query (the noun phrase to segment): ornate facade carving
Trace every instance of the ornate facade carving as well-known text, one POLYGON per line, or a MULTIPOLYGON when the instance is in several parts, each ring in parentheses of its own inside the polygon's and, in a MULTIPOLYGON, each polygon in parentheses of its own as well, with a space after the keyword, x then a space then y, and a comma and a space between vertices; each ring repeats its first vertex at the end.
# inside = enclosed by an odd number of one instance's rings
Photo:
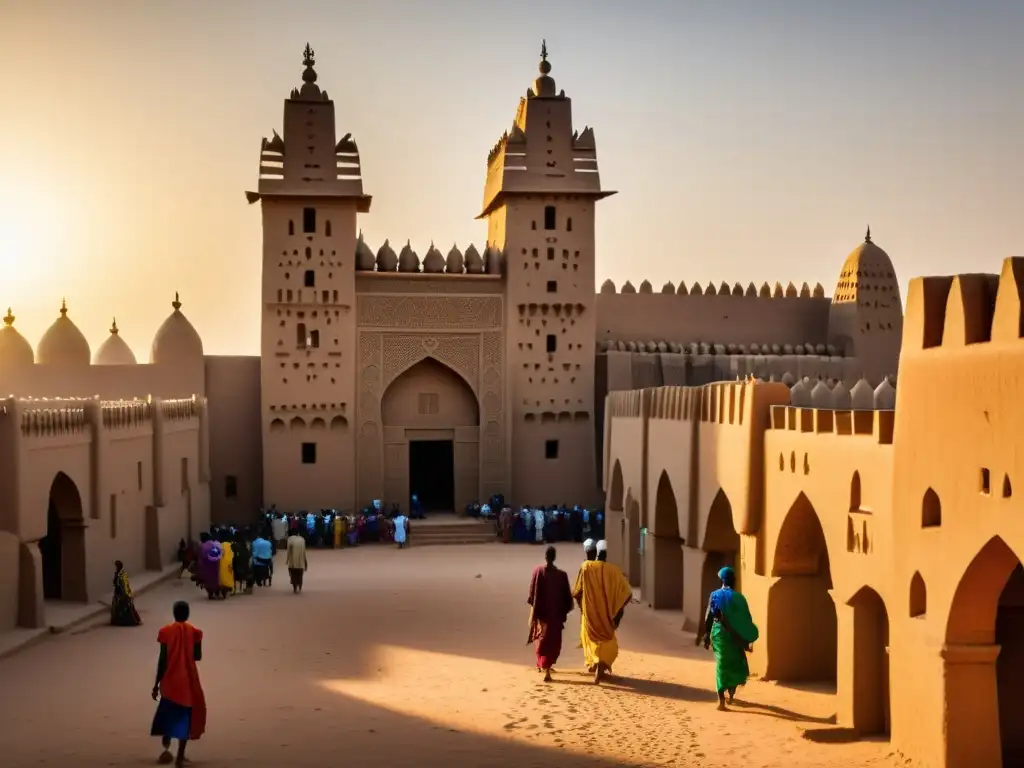
MULTIPOLYGON (((388 386, 405 371, 429 356, 450 368, 467 382, 477 398, 480 410, 480 498, 487 498, 496 493, 505 493, 505 442, 503 340, 501 332, 442 334, 370 331, 359 332, 358 384, 358 433, 359 499, 361 503, 383 492, 385 484, 385 467, 405 459, 397 454, 385 461, 381 403, 388 386)), ((467 320, 459 320, 459 327, 465 327, 467 320)))
POLYGON ((424 296, 360 295, 357 300, 357 322, 360 327, 391 328, 405 329, 474 330, 498 329, 502 327, 502 304, 499 296, 424 296))

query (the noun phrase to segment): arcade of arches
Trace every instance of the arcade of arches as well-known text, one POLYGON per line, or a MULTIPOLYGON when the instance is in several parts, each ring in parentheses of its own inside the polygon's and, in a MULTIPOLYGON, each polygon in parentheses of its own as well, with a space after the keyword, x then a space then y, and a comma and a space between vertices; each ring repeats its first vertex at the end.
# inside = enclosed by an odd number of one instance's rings
POLYGON ((450 511, 463 508, 479 497, 479 407, 476 395, 464 379, 450 368, 428 356, 407 369, 387 387, 381 402, 384 443, 385 498, 408 499, 415 493, 428 511, 450 511))

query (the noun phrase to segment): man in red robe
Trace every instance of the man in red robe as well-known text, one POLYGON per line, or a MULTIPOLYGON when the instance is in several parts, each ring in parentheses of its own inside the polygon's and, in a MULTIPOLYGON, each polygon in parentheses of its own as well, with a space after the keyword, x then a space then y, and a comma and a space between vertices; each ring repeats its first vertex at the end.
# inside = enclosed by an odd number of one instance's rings
POLYGON ((567 574, 554 565, 556 554, 555 546, 548 546, 545 555, 545 564, 536 567, 532 574, 528 603, 531 607, 528 643, 534 642, 538 672, 543 670, 545 683, 551 681, 551 670, 560 655, 563 629, 567 616, 574 605, 567 574))
POLYGON ((174 758, 170 751, 172 739, 179 741, 175 765, 182 766, 185 762, 185 751, 188 741, 199 739, 206 730, 206 705, 196 663, 202 659, 202 632, 188 622, 190 612, 188 602, 180 601, 173 605, 174 623, 162 627, 158 634, 160 653, 152 697, 159 702, 150 735, 161 737, 163 749, 159 763, 170 763, 174 758))

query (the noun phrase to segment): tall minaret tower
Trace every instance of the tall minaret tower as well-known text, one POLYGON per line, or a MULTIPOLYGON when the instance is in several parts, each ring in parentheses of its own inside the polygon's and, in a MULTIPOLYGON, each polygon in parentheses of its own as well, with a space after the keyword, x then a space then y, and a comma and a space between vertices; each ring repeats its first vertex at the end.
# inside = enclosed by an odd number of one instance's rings
POLYGON ((512 128, 502 136, 490 153, 481 219, 487 218, 489 245, 504 251, 506 262, 506 347, 512 466, 511 498, 520 504, 588 503, 600 496, 595 473, 595 436, 594 377, 596 329, 595 306, 595 211, 597 201, 614 193, 601 190, 593 129, 573 130, 570 98, 556 89, 545 43, 541 50, 540 75, 520 102, 512 128))
POLYGON ((263 437, 263 488, 265 504, 275 504, 282 510, 311 510, 327 507, 355 507, 354 436, 350 429, 355 401, 355 349, 356 337, 354 264, 358 213, 368 212, 371 198, 363 193, 358 148, 348 133, 337 141, 334 104, 316 83, 314 52, 307 43, 304 53, 303 85, 293 90, 284 105, 283 139, 276 131, 262 142, 258 192, 247 192, 249 203, 261 202, 263 229, 261 348, 261 402, 263 437))

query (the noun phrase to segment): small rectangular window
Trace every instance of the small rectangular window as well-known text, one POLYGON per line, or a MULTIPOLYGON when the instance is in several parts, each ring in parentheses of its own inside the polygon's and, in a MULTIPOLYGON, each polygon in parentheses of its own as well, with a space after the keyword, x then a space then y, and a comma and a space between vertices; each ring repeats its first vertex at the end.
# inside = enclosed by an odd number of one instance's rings
POLYGON ((317 456, 317 443, 301 443, 301 460, 303 464, 315 464, 317 456))
POLYGON ((315 287, 315 274, 313 270, 306 270, 304 274, 304 286, 309 288, 315 287))
POLYGON ((548 334, 546 338, 546 350, 549 355, 557 351, 557 337, 553 334, 548 334))
POLYGON ((310 333, 309 346, 314 349, 319 348, 320 344, 319 330, 312 330, 310 333))
POLYGON ((557 281, 549 280, 547 283, 547 293, 557 293, 557 281))
POLYGON ((544 213, 544 230, 556 230, 556 210, 555 206, 545 206, 544 213))
POLYGON ((545 458, 549 460, 559 459, 559 440, 547 440, 545 443, 545 458))
POLYGON ((418 411, 420 415, 437 415, 439 411, 439 396, 435 393, 420 393, 418 396, 418 411))
POLYGON ((144 485, 143 468, 143 464, 140 460, 137 464, 137 480, 138 490, 142 492, 144 485))
POLYGON ((304 323, 298 323, 296 327, 296 347, 299 349, 305 349, 308 345, 308 339, 306 327, 304 323))
POLYGON ((225 476, 225 497, 228 499, 236 499, 238 494, 237 485, 237 477, 232 475, 225 476))
POLYGON ((548 247, 547 250, 547 256, 548 260, 554 260, 555 256, 555 249, 552 247, 548 247))
POLYGON ((981 493, 988 496, 991 492, 991 487, 990 470, 986 468, 981 468, 981 493))
POLYGON ((117 495, 113 493, 110 497, 110 538, 114 540, 117 536, 117 495))
POLYGON ((303 233, 312 234, 316 232, 316 212, 315 208, 303 208, 303 233))
POLYGON ((566 231, 571 233, 572 229, 572 219, 573 218, 569 217, 566 222, 566 231))
POLYGON ((322 303, 329 303, 329 292, 328 290, 324 290, 320 293, 322 293, 322 303))

